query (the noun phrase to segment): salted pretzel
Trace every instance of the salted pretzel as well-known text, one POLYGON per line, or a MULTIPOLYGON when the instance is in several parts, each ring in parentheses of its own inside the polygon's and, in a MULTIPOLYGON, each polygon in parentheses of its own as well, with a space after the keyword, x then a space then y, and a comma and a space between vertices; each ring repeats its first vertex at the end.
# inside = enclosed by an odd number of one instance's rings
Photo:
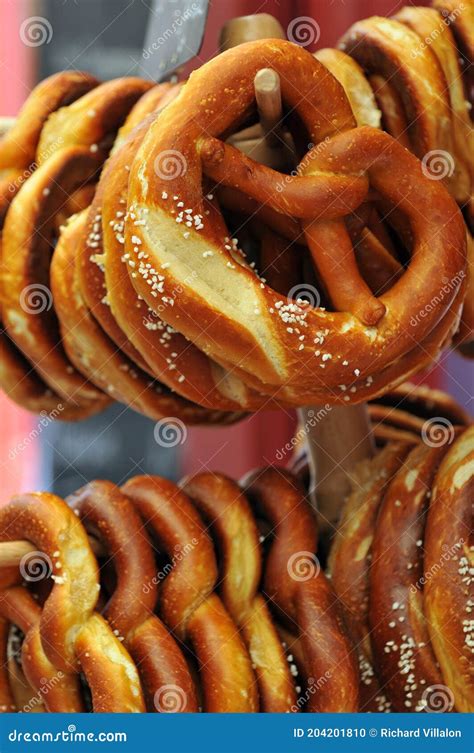
POLYGON ((222 558, 220 588, 221 597, 226 608, 240 630, 248 649, 257 680, 261 711, 282 713, 298 710, 295 688, 289 665, 265 599, 259 592, 262 563, 258 530, 248 502, 236 483, 223 475, 211 473, 201 473, 181 482, 182 488, 189 496, 210 528, 222 558))
POLYGON ((390 710, 391 704, 386 694, 379 684, 374 667, 368 619, 369 595, 369 572, 370 554, 374 532, 374 526, 383 493, 393 474, 401 466, 409 447, 400 443, 392 443, 379 453, 373 460, 361 463, 356 469, 354 488, 346 502, 330 551, 327 568, 327 572, 338 598, 343 606, 345 618, 352 640, 357 647, 360 675, 360 709, 380 712, 390 710))
POLYGON ((2 624, 0 645, 2 658, 2 670, 0 676, 0 711, 22 711, 15 702, 14 690, 8 665, 8 638, 11 626, 17 626, 25 636, 22 646, 21 655, 22 670, 35 694, 33 697, 50 712, 82 712, 84 708, 77 675, 58 671, 45 654, 42 646, 39 629, 41 614, 41 607, 28 591, 21 587, 13 585, 0 593, 0 620, 2 624))
POLYGON ((82 241, 86 217, 78 214, 63 231, 56 247, 51 268, 51 280, 56 309, 60 320, 63 345, 70 360, 76 368, 113 399, 117 400, 156 420, 161 420, 170 416, 184 420, 189 423, 204 422, 222 422, 235 420, 238 416, 204 409, 174 394, 140 369, 137 365, 118 349, 96 322, 84 304, 78 284, 76 258, 78 246, 82 241))
POLYGON ((59 497, 46 493, 18 495, 0 509, 0 540, 9 541, 27 537, 43 556, 52 577, 53 586, 45 602, 39 619, 38 632, 39 642, 28 633, 25 640, 32 640, 30 662, 39 668, 45 657, 57 670, 67 674, 83 672, 91 690, 94 709, 99 712, 116 711, 128 712, 145 710, 138 674, 130 656, 104 619, 94 611, 100 590, 97 565, 84 529, 72 511, 59 497))
POLYGON ((473 512, 472 507, 474 484, 474 428, 470 427, 464 431, 450 447, 441 464, 436 475, 427 519, 424 546, 425 554, 424 569, 427 576, 424 588, 424 603, 430 637, 445 681, 454 695, 454 705, 459 712, 472 712, 474 708, 474 624, 473 619, 474 593, 472 576, 474 572, 473 512), (442 560, 443 566, 435 567, 442 560))
POLYGON ((65 71, 53 75, 38 84, 29 95, 12 126, 0 139, 0 221, 2 225, 5 214, 12 199, 22 185, 36 167, 36 151, 41 132, 45 122, 51 113, 81 97, 99 83, 92 75, 83 72, 65 71))
POLYGON ((444 684, 430 641, 428 625, 424 615, 423 580, 423 545, 425 521, 430 491, 436 471, 448 448, 448 444, 433 448, 423 444, 411 452, 405 459, 402 467, 394 477, 387 489, 378 515, 371 551, 369 612, 370 638, 374 661, 379 678, 390 698, 394 712, 423 711, 429 704, 429 687, 444 684))
MULTIPOLYGON (((39 84, 31 93, 13 125, 0 141, 0 224, 2 228, 9 204, 36 167, 35 154, 42 126, 51 112, 81 96, 98 83, 93 77, 83 73, 65 72, 50 77, 39 84)), ((60 420, 76 420, 87 417, 102 408, 101 404, 91 400, 84 400, 79 404, 66 401, 45 384, 5 332, 0 332, 0 384, 4 392, 19 405, 36 413, 44 411, 60 420)), ((27 292, 26 299, 34 310, 42 303, 45 291, 37 288, 27 292)))
POLYGON ((142 683, 149 711, 166 711, 165 699, 160 697, 161 689, 173 686, 182 688, 184 701, 177 710, 181 712, 197 711, 197 703, 194 685, 184 658, 177 644, 154 612, 158 592, 154 554, 142 525, 141 519, 128 499, 114 484, 106 481, 96 481, 90 483, 67 498, 67 502, 78 514, 86 529, 98 532, 112 560, 117 580, 115 588, 102 613, 112 628, 118 632, 136 664, 142 683))
POLYGON ((69 106, 60 108, 49 117, 41 132, 37 153, 37 160, 40 165, 62 149, 74 146, 87 147, 100 158, 105 159, 112 145, 117 131, 124 121, 128 113, 137 100, 153 86, 150 81, 134 77, 126 77, 104 82, 69 106))
POLYGON ((352 646, 344 630, 335 594, 320 568, 316 555, 317 529, 314 515, 294 477, 280 469, 266 468, 254 472, 244 479, 243 484, 256 514, 264 518, 270 525, 273 537, 266 557, 263 592, 275 605, 280 619, 293 637, 287 649, 292 650, 293 640, 301 645, 303 664, 301 668, 307 684, 304 694, 309 712, 356 711, 358 706, 358 681, 352 646))
MULTIPOLYGON (((420 8, 406 8, 393 19, 374 17, 355 23, 342 38, 340 48, 352 56, 369 76, 375 74, 385 82, 389 81, 401 101, 405 118, 405 127, 412 150, 421 159, 434 150, 440 150, 453 161, 452 169, 446 170, 446 182, 456 199, 462 203, 470 197, 469 171, 466 166, 466 130, 457 126, 458 110, 464 111, 463 122, 465 117, 464 99, 460 103, 452 67, 451 52, 449 27, 441 21, 436 11, 420 8), (433 27, 439 31, 434 44, 435 50, 441 49, 442 66, 436 54, 424 44, 418 32, 424 30, 431 34, 433 27), (463 149, 457 148, 461 139, 463 149)), ((390 129, 390 117, 385 123, 390 129)), ((384 101, 378 100, 381 107, 384 101)))
MULTIPOLYGON (((442 317, 427 317, 416 330, 417 345, 408 337, 409 302, 416 297, 422 309, 438 289, 443 275, 451 279, 464 271, 464 234, 462 222, 443 186, 424 177, 419 163, 386 134, 367 127, 355 129, 349 105, 336 81, 307 53, 284 42, 258 42, 225 53, 196 71, 177 97, 151 126, 130 170, 128 207, 140 225, 125 223, 125 251, 136 264, 134 287, 152 309, 160 305, 160 316, 224 365, 232 365, 255 388, 295 403, 323 400, 356 402, 371 396, 392 381, 402 379, 406 355, 412 371, 421 365, 423 342, 433 348, 445 341, 457 323, 457 309, 450 326, 442 317), (302 219, 308 244, 334 305, 349 313, 332 313, 282 300, 243 264, 234 264, 211 223, 205 218, 200 186, 201 169, 210 179, 233 186, 279 211, 302 219), (252 107, 253 77, 263 60, 281 74, 284 103, 295 107, 314 144, 327 137, 324 150, 313 149, 305 158, 302 173, 290 180, 256 164, 216 138, 252 107), (415 238, 414 253, 407 273, 380 299, 374 298, 354 267, 343 225, 337 218, 357 207, 367 192, 366 168, 372 185, 409 215, 415 238), (173 195, 168 198, 169 182, 153 172, 153 164, 172 142, 186 161, 186 173, 173 179, 173 195), (207 97, 212 97, 213 70, 218 70, 219 82, 229 93, 227 106, 219 118, 207 111, 207 97), (146 278, 166 263, 164 293, 155 298, 146 278), (189 229, 190 238, 183 237, 178 203, 190 211, 198 224, 189 229), (346 362, 359 374, 349 395, 338 394, 347 372, 346 362), (316 76, 326 95, 320 110, 311 94, 312 80, 316 76), (238 99, 231 96, 237 54, 243 83, 238 99), (172 305, 166 305, 167 291, 178 286, 183 289, 172 305), (187 282, 190 249, 197 278, 187 282), (189 109, 188 119, 178 132, 177 123, 189 109), (336 271, 345 254, 343 281, 336 271), (145 252, 149 269, 138 256, 145 252), (331 112, 324 110, 324 102, 331 103, 331 112), (369 356, 364 366, 361 354, 369 356), (199 322, 204 316, 205 332, 199 322), (423 272, 430 267, 430 278, 423 272)), ((445 303, 448 308, 460 293, 457 285, 445 303)))
MULTIPOLYGON (((446 19, 448 19, 455 38, 459 55, 459 61, 464 82, 466 97, 467 101, 472 105, 474 102, 474 78, 472 70, 472 62, 474 59, 474 5, 472 0, 468 0, 460 4, 455 0, 432 0, 432 6, 446 19)), ((471 108, 471 119, 474 117, 471 108)))
POLYGON ((36 170, 16 195, 7 214, 3 231, 2 254, 2 313, 4 324, 10 337, 34 366, 39 375, 58 395, 72 402, 100 400, 102 395, 74 369, 66 358, 60 342, 57 319, 53 310, 49 276, 50 249, 55 235, 54 218, 67 197, 78 188, 92 179, 97 169, 97 160, 86 148, 71 147, 58 152, 36 170))
MULTIPOLYGON (((94 248, 83 248, 80 255, 83 286, 89 288, 89 306, 94 304, 92 293, 96 296, 103 279, 100 267, 104 267, 107 298, 114 320, 147 365, 148 369, 178 394, 205 406, 225 410, 255 409, 269 403, 268 398, 258 395, 233 374, 212 361, 174 328, 162 321, 159 308, 152 309, 142 300, 137 297, 127 271, 128 264, 133 264, 124 252, 124 231, 129 169, 139 145, 142 141, 151 121, 140 123, 119 151, 111 157, 102 174, 97 193, 102 205, 100 215, 91 208, 92 219, 102 221, 102 239, 98 241, 96 236, 90 245, 94 248), (91 255, 101 263, 91 272, 91 255), (95 272, 95 291, 92 290, 92 276, 95 272), (103 257, 94 255, 102 249, 103 257)), ((111 327, 111 322, 105 320, 107 313, 96 304, 93 309, 104 326, 111 327)), ((108 329, 110 336, 119 344, 118 336, 113 337, 113 329, 108 329)), ((132 277, 136 274, 132 266, 130 272, 132 277)))
POLYGON ((203 710, 211 712, 221 711, 246 712, 258 710, 258 696, 255 678, 250 659, 237 628, 220 599, 214 592, 217 580, 217 565, 212 544, 200 517, 187 496, 172 483, 158 477, 138 476, 126 482, 122 490, 131 499, 142 518, 150 527, 161 551, 167 554, 173 565, 163 582, 158 607, 159 615, 177 639, 190 643, 198 661, 203 694, 203 710))

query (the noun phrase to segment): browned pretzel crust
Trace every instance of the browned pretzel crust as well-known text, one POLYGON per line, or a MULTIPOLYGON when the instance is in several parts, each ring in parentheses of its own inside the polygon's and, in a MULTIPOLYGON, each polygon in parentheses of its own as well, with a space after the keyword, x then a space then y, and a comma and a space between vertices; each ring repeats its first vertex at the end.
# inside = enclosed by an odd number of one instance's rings
POLYGON ((45 557, 53 576, 53 587, 44 604, 39 621, 39 635, 41 650, 58 671, 69 674, 82 670, 91 689, 94 709, 99 712, 117 711, 128 712, 145 710, 138 673, 129 655, 104 619, 94 611, 100 590, 97 565, 84 529, 74 514, 60 498, 45 492, 14 497, 7 506, 0 509, 0 540, 9 541, 24 537, 32 542, 45 557), (114 683, 109 682, 113 671, 114 683))
POLYGON ((381 390, 389 382, 401 379, 408 363, 401 357, 412 351, 411 369, 419 367, 423 357, 416 349, 432 335, 435 342, 445 342, 450 330, 434 334, 449 306, 457 299, 465 267, 465 239, 461 218, 443 186, 426 178, 417 160, 386 134, 367 127, 347 131, 353 123, 350 108, 337 82, 310 56, 282 41, 251 43, 237 52, 229 51, 195 72, 180 94, 152 124, 131 168, 128 202, 135 221, 125 225, 125 250, 134 266, 133 285, 151 308, 219 362, 237 368, 240 375, 257 389, 296 404, 328 399, 332 402, 358 402, 381 390), (347 313, 329 312, 284 300, 227 251, 219 230, 207 216, 201 192, 201 176, 203 172, 290 216, 302 218, 307 242, 333 304, 347 313), (322 149, 315 148, 303 159, 301 175, 289 179, 252 162, 215 138, 236 124, 253 104, 253 76, 263 60, 281 74, 283 99, 289 107, 295 107, 313 143, 328 137, 322 149), (363 174, 375 189, 409 217, 415 240, 411 263, 401 280, 376 300, 356 268, 344 223, 334 218, 355 209, 365 194, 363 174), (439 290, 442 277, 452 280, 458 274, 459 280, 433 316, 422 317, 412 340, 409 325, 414 299, 423 311, 439 290), (171 194, 169 182, 153 168, 170 147, 185 158, 187 172, 174 178, 171 194), (227 106, 218 117, 208 104, 213 95, 213 71, 218 68, 220 84, 228 91, 227 106), (147 282, 164 263, 166 268, 162 294, 147 282), (198 218, 184 234, 178 204, 198 218), (340 385, 346 385, 347 368, 358 372, 353 391, 343 396, 340 385), (236 56, 246 64, 240 65, 241 85, 238 98, 233 96, 236 56), (323 102, 315 101, 312 82, 316 76, 326 94, 323 102), (166 297, 171 289, 183 288, 171 306, 166 297), (332 124, 324 107, 331 101, 332 124), (188 275, 192 267, 198 274, 191 280, 188 275), (343 255, 345 274, 339 274, 343 255), (318 216, 317 206, 327 208, 318 216))
POLYGON ((445 681, 453 693, 456 709, 461 712, 472 712, 474 708, 474 624, 473 619, 474 597, 473 577, 474 569, 473 513, 474 485, 474 428, 470 427, 453 443, 440 466, 435 479, 428 515, 425 538, 425 573, 433 575, 426 580, 424 601, 431 640, 445 681), (446 552, 451 552, 452 556, 446 558, 446 552))
POLYGON ((314 712, 356 711, 358 707, 358 679, 353 648, 342 625, 340 608, 335 594, 320 567, 316 555, 317 532, 315 517, 296 480, 287 472, 273 468, 266 468, 254 472, 244 479, 244 485, 257 514, 263 516, 272 526, 273 539, 266 561, 263 589, 266 596, 272 600, 283 622, 300 643, 304 663, 302 669, 306 682, 304 696, 307 702, 307 711, 314 712))

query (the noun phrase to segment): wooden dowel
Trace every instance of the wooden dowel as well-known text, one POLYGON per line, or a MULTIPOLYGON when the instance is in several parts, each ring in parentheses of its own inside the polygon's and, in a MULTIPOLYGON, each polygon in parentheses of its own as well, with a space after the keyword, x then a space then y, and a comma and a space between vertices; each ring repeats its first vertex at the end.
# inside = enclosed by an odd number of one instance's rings
POLYGON ((283 113, 281 94, 280 79, 275 70, 265 68, 258 71, 254 79, 254 84, 257 107, 262 128, 263 134, 269 145, 274 146, 278 145, 281 141, 280 134, 280 125, 283 113))
MULTIPOLYGON (((24 557, 33 552, 37 551, 36 547, 30 542, 25 540, 16 540, 18 541, 0 542, 0 568, 7 567, 14 567, 20 565, 24 557)), ((102 556, 106 553, 101 543, 95 537, 89 536, 89 542, 93 551, 96 556, 102 556)))
POLYGON ((314 497, 311 501, 318 512, 320 528, 323 533, 332 534, 339 519, 346 498, 351 488, 353 468, 361 461, 372 457, 374 453, 374 442, 366 403, 353 406, 309 406, 299 409, 300 420, 306 432, 308 451, 314 497))

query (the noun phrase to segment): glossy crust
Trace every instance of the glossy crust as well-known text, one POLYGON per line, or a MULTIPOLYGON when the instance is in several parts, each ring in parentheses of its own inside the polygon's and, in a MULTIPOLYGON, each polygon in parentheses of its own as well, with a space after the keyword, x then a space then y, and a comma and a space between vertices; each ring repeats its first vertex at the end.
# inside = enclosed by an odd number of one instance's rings
MULTIPOLYGON (((97 566, 84 529, 73 513, 59 497, 45 493, 18 495, 0 510, 0 539, 5 542, 25 537, 37 547, 37 552, 53 575, 53 587, 44 604, 39 623, 40 644, 45 655, 57 670, 68 674, 83 670, 91 690, 95 711, 144 711, 144 705, 138 674, 131 658, 104 619, 94 612, 100 590, 97 566), (113 671, 114 683, 109 682, 113 671)), ((41 652, 37 660, 44 661, 41 652)), ((35 661, 34 654, 30 660, 35 661)))
POLYGON ((217 565, 212 544, 198 513, 186 495, 173 484, 159 477, 134 477, 121 488, 132 501, 143 520, 148 523, 159 546, 175 564, 162 585, 159 612, 164 622, 177 638, 190 643, 198 659, 204 702, 204 710, 211 712, 225 711, 246 712, 258 710, 258 697, 255 677, 249 656, 235 624, 218 596, 213 593, 217 580, 217 565))
POLYGON ((427 522, 425 540, 425 572, 432 575, 425 583, 425 607, 431 639, 445 682, 451 690, 456 709, 461 712, 472 712, 474 708, 474 627, 473 620, 474 592, 472 575, 474 571, 473 511, 474 487, 474 428, 470 427, 453 443, 440 466, 435 479, 427 522), (453 556, 447 557, 445 552, 451 552, 453 556))
POLYGON ((125 224, 125 250, 134 266, 133 286, 152 309, 160 310, 160 316, 223 364, 237 367, 243 379, 260 391, 297 404, 314 401, 357 402, 372 396, 427 360, 419 346, 445 343, 457 321, 442 334, 435 329, 459 294, 465 269, 465 240, 462 219, 442 185, 425 177, 418 161, 385 133, 366 127, 351 130, 351 112, 340 85, 310 56, 281 41, 250 43, 245 50, 245 67, 240 66, 242 86, 238 97, 232 97, 236 51, 229 51, 194 73, 177 98, 151 126, 131 168, 128 200, 135 222, 125 224), (233 264, 216 227, 205 216, 200 177, 202 173, 269 203, 272 208, 302 218, 308 245, 335 307, 350 313, 331 313, 284 301, 242 263, 233 264), (286 183, 280 194, 276 188, 281 176, 243 156, 214 137, 228 129, 253 102, 253 75, 263 58, 282 74, 284 102, 296 108, 314 143, 328 136, 324 149, 314 150, 305 160, 301 174, 286 183), (414 252, 407 273, 381 297, 376 300, 355 268, 349 239, 341 221, 334 219, 359 204, 366 191, 361 173, 367 176, 372 186, 407 214, 415 234, 414 252), (183 231, 172 195, 168 199, 169 181, 155 173, 153 164, 170 146, 185 157, 187 171, 173 180, 173 195, 199 219, 200 225, 183 231), (414 299, 422 310, 439 290, 442 275, 458 281, 433 316, 420 317, 416 327, 416 347, 409 333, 414 299), (219 119, 206 112, 208 98, 213 96, 214 67, 218 65, 220 86, 228 88, 228 107, 219 119), (332 109, 332 128, 328 127, 325 110, 300 98, 316 75, 332 109), (167 263, 161 295, 144 279, 167 263), (351 383, 356 389, 343 396, 340 384, 346 384, 347 367, 360 373, 351 383), (326 206, 328 220, 312 222, 311 212, 326 206), (171 289, 183 289, 170 306, 166 300, 171 289), (338 257, 344 257, 345 275, 341 281, 338 257), (189 279, 190 262, 198 277, 189 279), (148 254, 149 270, 139 255, 148 254), (292 79, 286 76, 291 61, 292 79), (317 182, 310 176, 319 170, 317 182), (331 212, 326 204, 331 196, 331 212))
POLYGON ((121 636, 138 669, 146 698, 148 711, 160 711, 167 710, 157 703, 156 694, 165 686, 173 685, 182 688, 184 701, 177 710, 184 712, 197 711, 197 701, 193 683, 185 660, 176 642, 154 612, 157 596, 156 566, 152 548, 134 506, 114 484, 106 481, 94 481, 67 498, 67 502, 78 514, 85 527, 99 533, 100 540, 105 543, 107 554, 112 560, 116 576, 116 585, 103 613, 112 629, 121 636))
POLYGON ((317 531, 315 517, 296 480, 287 472, 274 468, 265 468, 254 472, 244 479, 244 486, 254 507, 255 513, 270 523, 272 539, 265 563, 264 590, 276 607, 280 618, 300 644, 303 663, 301 669, 306 685, 301 695, 307 702, 306 709, 311 712, 357 711, 358 705, 358 677, 354 651, 342 623, 342 613, 333 589, 321 569, 316 554, 317 531))

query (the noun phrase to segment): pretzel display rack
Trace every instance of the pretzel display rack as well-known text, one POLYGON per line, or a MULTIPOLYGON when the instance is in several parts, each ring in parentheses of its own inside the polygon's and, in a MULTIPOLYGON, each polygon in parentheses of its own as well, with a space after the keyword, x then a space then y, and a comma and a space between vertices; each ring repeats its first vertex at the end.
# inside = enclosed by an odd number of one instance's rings
POLYGON ((379 712, 474 711, 474 431, 470 417, 448 394, 409 381, 452 346, 468 359, 474 352, 472 71, 474 15, 473 1, 434 0, 431 8, 407 6, 390 18, 374 17, 354 23, 335 48, 308 52, 304 29, 292 22, 285 33, 273 17, 262 14, 228 21, 221 34, 221 52, 182 81, 158 83, 132 76, 101 82, 86 72, 56 72, 34 88, 16 119, 4 120, 0 142, 0 387, 19 407, 59 420, 78 421, 99 413, 115 400, 159 423, 165 432, 177 425, 228 426, 252 413, 277 408, 298 409, 300 424, 289 463, 259 468, 238 481, 210 470, 173 483, 157 476, 136 476, 120 487, 107 480, 93 480, 64 500, 48 492, 21 493, 0 506, 0 712, 379 712))

